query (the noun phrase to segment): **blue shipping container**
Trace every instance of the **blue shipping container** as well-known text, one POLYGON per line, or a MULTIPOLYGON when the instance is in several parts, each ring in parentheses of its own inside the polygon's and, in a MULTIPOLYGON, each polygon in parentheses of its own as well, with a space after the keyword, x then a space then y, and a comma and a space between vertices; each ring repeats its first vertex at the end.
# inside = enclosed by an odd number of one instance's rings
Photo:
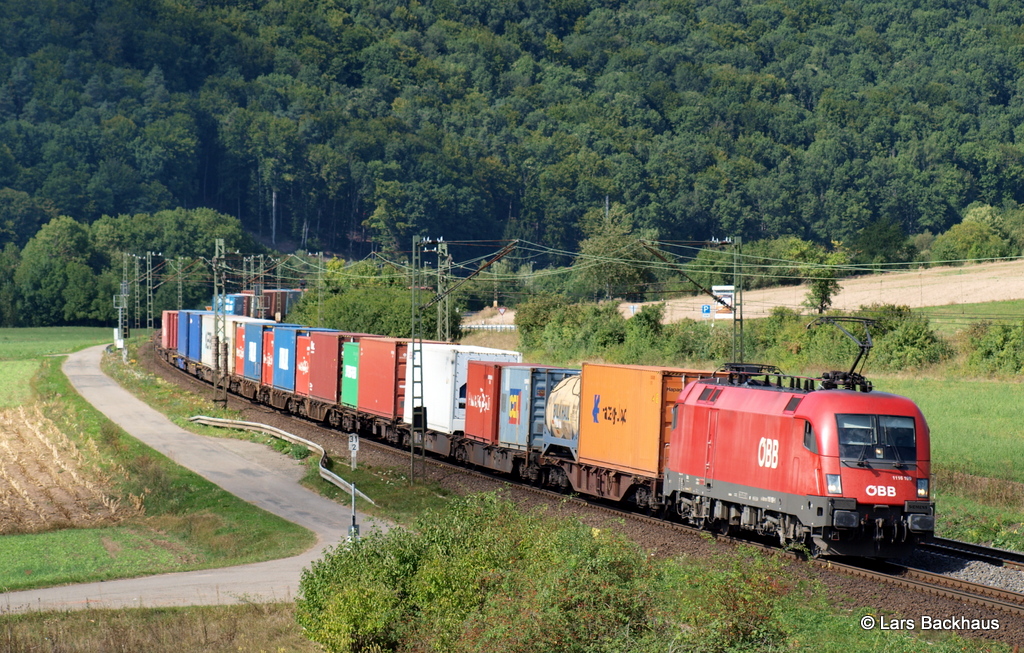
POLYGON ((512 448, 523 449, 530 448, 541 449, 545 428, 545 416, 546 400, 552 388, 565 378, 581 374, 579 370, 559 368, 516 366, 502 367, 501 392, 501 401, 498 425, 500 445, 512 448))
POLYGON ((189 319, 189 313, 192 311, 186 311, 179 311, 178 326, 178 346, 177 350, 180 355, 187 357, 188 353, 189 319))
POLYGON ((201 363, 202 345, 202 316, 205 314, 211 314, 211 311, 191 311, 189 316, 188 352, 187 356, 192 362, 201 363))
POLYGON ((279 326, 274 326, 274 359, 273 386, 279 389, 290 391, 294 391, 295 381, 295 349, 298 329, 286 328, 279 326))
POLYGON ((261 380, 262 362, 262 354, 263 340, 262 336, 264 325, 263 323, 247 323, 244 328, 245 338, 244 346, 245 348, 243 376, 247 379, 258 382, 261 380))

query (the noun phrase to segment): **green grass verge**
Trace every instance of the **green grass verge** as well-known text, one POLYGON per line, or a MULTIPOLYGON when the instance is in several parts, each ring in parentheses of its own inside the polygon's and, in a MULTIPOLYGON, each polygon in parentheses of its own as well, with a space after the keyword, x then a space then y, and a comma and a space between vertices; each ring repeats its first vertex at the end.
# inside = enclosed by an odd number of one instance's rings
POLYGON ((0 409, 12 408, 28 402, 32 397, 31 380, 39 368, 39 361, 31 358, 26 360, 0 361, 0 378, 3 382, 0 386, 0 409))
POLYGON ((43 327, 41 328, 0 328, 0 360, 19 360, 34 359, 43 356, 69 353, 93 345, 113 342, 113 329, 102 327, 43 327))
POLYGON ((100 472, 115 477, 116 489, 125 506, 131 504, 130 496, 141 497, 147 516, 107 529, 75 529, 44 534, 4 535, 4 568, 14 571, 4 589, 22 589, 69 582, 82 582, 224 566, 288 557, 308 549, 315 541, 314 533, 249 504, 172 461, 125 433, 92 407, 74 391, 60 369, 60 359, 46 359, 34 384, 40 400, 55 402, 50 414, 59 428, 81 448, 88 449, 90 439, 105 461, 100 472), (41 562, 40 541, 53 548, 53 560, 63 556, 69 564, 63 566, 41 562), (126 553, 136 546, 142 553, 126 553), (80 557, 78 552, 91 552, 80 557))
MULTIPOLYGON (((136 396, 183 428, 193 432, 220 437, 230 437, 263 442, 283 453, 304 459, 309 451, 279 439, 246 431, 198 425, 189 421, 189 417, 198 414, 229 419, 243 419, 239 412, 217 408, 205 399, 183 390, 178 386, 151 374, 132 362, 126 368, 117 356, 104 358, 103 370, 136 396)), ((436 483, 409 485, 406 470, 360 466, 354 472, 350 468, 348 457, 338 459, 332 470, 347 481, 355 482, 360 491, 372 498, 377 506, 358 499, 357 509, 375 517, 407 525, 426 509, 440 507, 451 494, 436 483)), ((320 478, 318 472, 318 457, 310 457, 306 475, 302 482, 304 486, 342 504, 350 503, 350 495, 320 478)), ((139 346, 146 346, 147 341, 132 339, 129 343, 129 354, 135 361, 139 346)), ((343 446, 346 435, 339 433, 339 446, 343 446)))
MULTIPOLYGON (((331 470, 348 482, 355 484, 357 489, 373 500, 376 506, 357 498, 357 510, 375 517, 410 527, 415 519, 428 510, 441 509, 453 495, 450 491, 433 482, 424 483, 420 481, 411 486, 408 482, 408 468, 402 470, 394 468, 368 466, 360 463, 355 470, 351 469, 348 459, 340 458, 333 463, 331 470)), ((302 484, 326 497, 343 504, 350 503, 351 499, 348 493, 320 478, 318 471, 318 460, 311 456, 302 484)))
POLYGON ((207 399, 183 390, 180 386, 149 373, 136 362, 140 346, 151 346, 151 340, 133 338, 128 341, 129 364, 124 366, 120 355, 104 356, 101 364, 102 370, 127 390, 185 430, 204 435, 251 440, 256 439, 245 431, 206 426, 189 421, 190 417, 201 414, 212 417, 237 420, 243 418, 239 412, 220 408, 207 399))
MULTIPOLYGON (((997 506, 984 503, 962 495, 958 488, 944 488, 940 483, 935 494, 938 515, 937 526, 940 535, 947 538, 978 543, 1018 551, 1024 551, 1024 515, 1019 508, 997 506)), ((1020 505, 1019 493, 1016 498, 1016 506, 1020 505)))
POLYGON ((92 529, 71 529, 32 534, 4 536, 4 558, 10 563, 0 566, 0 587, 12 589, 114 578, 138 575, 140 569, 173 569, 181 557, 187 558, 188 552, 178 538, 169 539, 151 530, 141 532, 135 527, 112 527, 92 529))

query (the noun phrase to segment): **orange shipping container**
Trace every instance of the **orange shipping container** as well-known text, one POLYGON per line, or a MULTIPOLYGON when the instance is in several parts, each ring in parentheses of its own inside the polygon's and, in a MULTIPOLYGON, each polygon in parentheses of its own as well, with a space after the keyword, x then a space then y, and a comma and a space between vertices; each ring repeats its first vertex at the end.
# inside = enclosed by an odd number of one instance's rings
POLYGON ((579 462, 650 477, 660 477, 664 469, 671 434, 673 407, 685 384, 697 379, 712 376, 715 372, 684 369, 584 363, 582 367, 580 418, 579 462))

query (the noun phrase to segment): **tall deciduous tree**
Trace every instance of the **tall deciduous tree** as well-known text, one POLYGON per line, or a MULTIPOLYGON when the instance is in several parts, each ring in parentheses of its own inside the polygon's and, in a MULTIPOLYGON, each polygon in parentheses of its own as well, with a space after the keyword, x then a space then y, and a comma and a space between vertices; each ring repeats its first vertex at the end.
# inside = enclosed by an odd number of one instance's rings
POLYGON ((25 246, 15 276, 20 299, 22 324, 34 326, 61 324, 89 323, 101 317, 100 306, 93 301, 97 298, 94 264, 99 263, 95 259, 87 227, 66 216, 59 216, 46 224, 25 246))

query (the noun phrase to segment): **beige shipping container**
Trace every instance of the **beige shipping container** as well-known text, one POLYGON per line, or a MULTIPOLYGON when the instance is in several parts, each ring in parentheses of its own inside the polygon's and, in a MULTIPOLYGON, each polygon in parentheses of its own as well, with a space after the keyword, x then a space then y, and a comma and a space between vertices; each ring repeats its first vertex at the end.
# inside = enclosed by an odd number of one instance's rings
POLYGON ((584 363, 581 376, 579 462, 650 477, 661 477, 668 454, 668 445, 671 433, 673 406, 687 382, 715 375, 713 371, 626 365, 590 364, 584 363))

